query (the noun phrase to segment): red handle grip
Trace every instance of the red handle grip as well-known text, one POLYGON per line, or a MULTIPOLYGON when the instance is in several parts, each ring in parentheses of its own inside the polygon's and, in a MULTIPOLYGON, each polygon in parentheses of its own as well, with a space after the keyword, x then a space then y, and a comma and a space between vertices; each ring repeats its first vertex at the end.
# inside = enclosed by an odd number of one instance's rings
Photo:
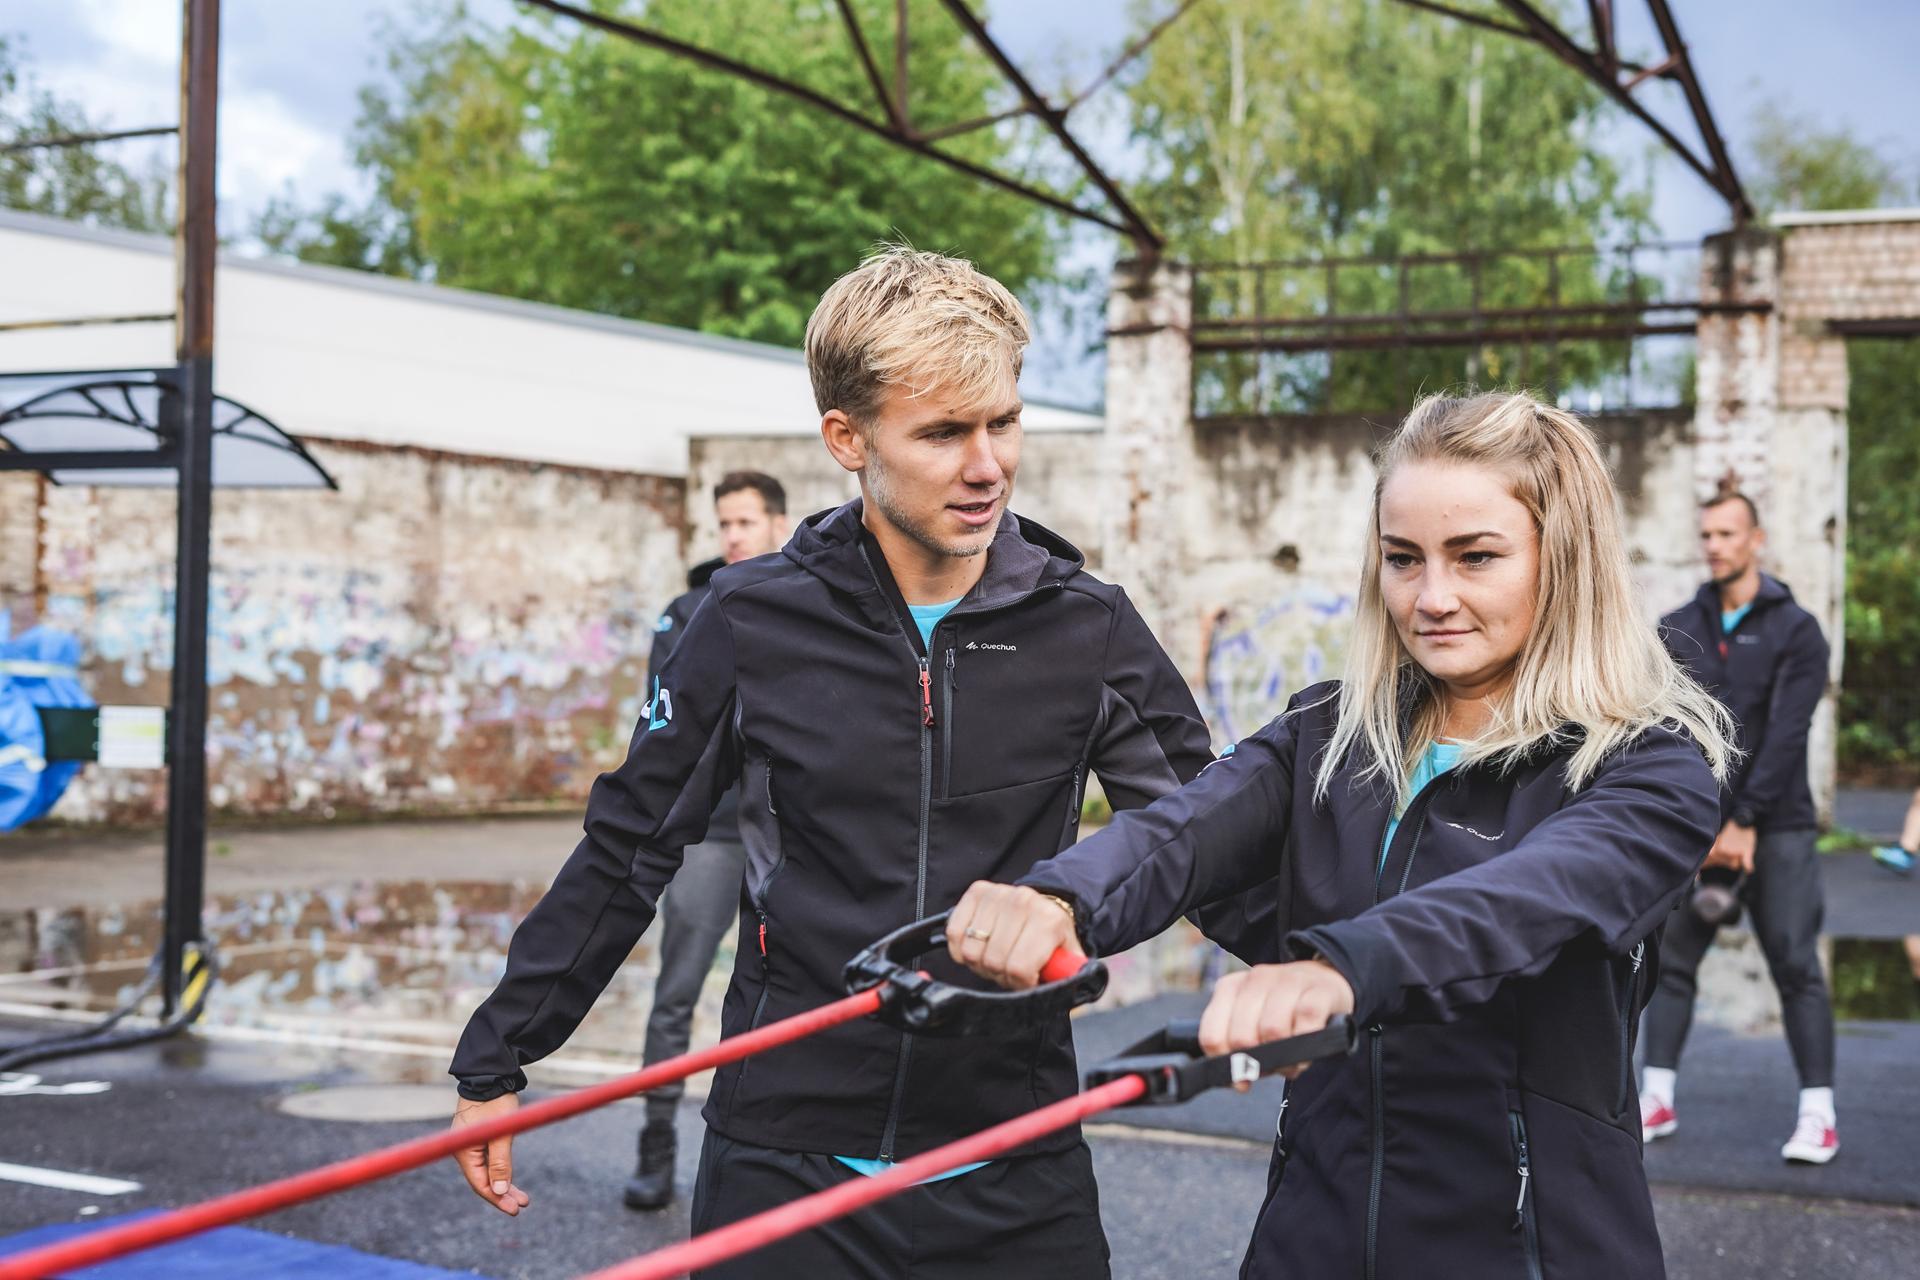
POLYGON ((1041 970, 1040 975, 1041 981, 1049 983, 1068 979, 1077 974, 1087 962, 1087 958, 1082 954, 1063 946, 1055 949, 1041 970))

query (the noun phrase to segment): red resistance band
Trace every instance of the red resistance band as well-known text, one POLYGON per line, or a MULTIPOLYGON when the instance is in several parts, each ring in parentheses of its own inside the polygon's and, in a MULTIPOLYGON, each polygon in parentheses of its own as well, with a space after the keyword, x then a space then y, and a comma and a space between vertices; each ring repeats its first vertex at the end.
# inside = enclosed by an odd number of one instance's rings
MULTIPOLYGON (((875 987, 634 1073, 533 1104, 488 1121, 436 1133, 177 1210, 109 1228, 0 1259, 0 1280, 39 1280, 231 1224, 426 1165, 473 1146, 572 1117, 712 1068, 752 1056, 879 1011, 886 996, 883 988, 875 987)), ((1056 949, 1041 974, 1048 983, 1075 975, 1086 962, 1083 956, 1056 949)))

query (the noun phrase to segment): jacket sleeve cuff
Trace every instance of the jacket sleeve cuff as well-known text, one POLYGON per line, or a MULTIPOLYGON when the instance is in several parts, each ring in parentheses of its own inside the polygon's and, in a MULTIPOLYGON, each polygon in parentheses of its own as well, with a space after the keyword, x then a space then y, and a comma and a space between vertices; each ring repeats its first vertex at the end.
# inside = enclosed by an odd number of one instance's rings
POLYGON ((469 1101, 482 1102, 489 1101, 509 1093, 517 1093, 527 1088, 527 1079, 524 1072, 516 1071, 510 1075, 504 1076, 493 1075, 464 1077, 459 1079, 457 1089, 459 1096, 469 1101))
POLYGON ((1049 877, 1043 873, 1014 881, 1017 886, 1029 888, 1045 895, 1059 899, 1071 905, 1073 909, 1073 924, 1082 952, 1090 958, 1095 958, 1102 954, 1092 939, 1092 913, 1072 890, 1051 881, 1049 877))
POLYGON ((1391 1003, 1390 997, 1397 985, 1391 973, 1392 958, 1388 947, 1362 932, 1342 927, 1338 923, 1291 932, 1285 940, 1286 949, 1294 960, 1322 959, 1342 975, 1351 988, 1354 996, 1353 1021, 1362 1027, 1375 1022, 1391 1003))

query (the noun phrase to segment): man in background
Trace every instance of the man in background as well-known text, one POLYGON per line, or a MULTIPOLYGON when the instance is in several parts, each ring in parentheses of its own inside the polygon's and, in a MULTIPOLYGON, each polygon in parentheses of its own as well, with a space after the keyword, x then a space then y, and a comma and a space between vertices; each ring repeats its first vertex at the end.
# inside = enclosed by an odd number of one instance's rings
MULTIPOLYGON (((1787 587, 1757 567, 1766 540, 1755 505, 1746 495, 1730 491, 1702 507, 1699 534, 1711 577, 1689 604, 1663 618, 1665 642, 1678 663, 1724 704, 1735 719, 1744 762, 1722 791, 1722 825, 1702 877, 1734 877, 1748 908, 1782 1005, 1786 1034, 1801 1084, 1798 1120, 1781 1156, 1789 1162, 1825 1164, 1838 1152, 1833 1093, 1835 1030, 1830 1000, 1816 948, 1824 907, 1816 847, 1816 815, 1809 784, 1807 747, 1810 723, 1828 682, 1828 646, 1814 616, 1797 604, 1787 587)), ((1640 1100, 1645 1141, 1675 1133, 1674 1087, 1678 1062, 1691 1021, 1698 965, 1719 929, 1683 900, 1664 927, 1657 988, 1645 1016, 1646 1063, 1640 1100)))
MULTIPOLYGON (((693 1012, 722 938, 737 924, 746 858, 737 823, 738 793, 729 789, 714 811, 704 841, 689 848, 663 899, 658 925, 660 966, 646 1032, 643 1061, 649 1066, 688 1051, 693 1012)), ((713 491, 723 555, 694 566, 688 573, 688 590, 671 602, 657 622, 649 664, 649 697, 659 697, 658 676, 694 613, 710 593, 709 581, 719 568, 778 551, 788 535, 786 495, 780 482, 757 471, 733 471, 722 478, 713 491)), ((624 1189, 624 1204, 635 1210, 661 1210, 673 1201, 677 1146, 675 1116, 685 1083, 676 1081, 646 1094, 646 1117, 638 1139, 638 1167, 624 1189)))

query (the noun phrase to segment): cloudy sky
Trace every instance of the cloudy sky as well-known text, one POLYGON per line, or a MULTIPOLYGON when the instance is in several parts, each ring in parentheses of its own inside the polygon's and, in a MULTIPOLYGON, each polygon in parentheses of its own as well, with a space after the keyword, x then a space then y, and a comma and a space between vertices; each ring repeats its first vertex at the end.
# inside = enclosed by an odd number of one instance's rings
MULTIPOLYGON (((381 73, 383 35, 418 21, 422 0, 224 0, 220 182, 224 230, 240 230, 272 194, 290 191, 307 204, 330 192, 362 189, 347 152, 360 87, 381 73)), ((1901 0, 1671 0, 1722 129, 1738 156, 1755 104, 1776 99, 1879 144, 1911 173, 1920 170, 1920 77, 1913 73, 1913 51, 1920 48, 1920 1, 1901 0)), ((10 0, 0 4, 0 32, 20 39, 37 81, 112 127, 170 123, 176 113, 179 0, 10 0)), ((1054 87, 1071 70, 1087 76, 1125 42, 1130 0, 1000 0, 989 7, 990 27, 1042 88, 1054 87)), ((1654 154, 1657 222, 1666 237, 1690 240, 1725 224, 1724 207, 1707 187, 1678 161, 1655 154, 1650 134, 1624 115, 1610 144, 1626 157, 1654 154)), ((1125 135, 1112 111, 1080 122, 1098 159, 1121 175, 1129 170, 1125 135)), ((1629 49, 1657 47, 1639 2, 1621 2, 1621 43, 1629 49)), ((1683 137, 1693 138, 1677 91, 1660 84, 1650 101, 1683 137)), ((472 9, 504 21, 515 20, 511 0, 471 0, 472 9)), ((129 159, 168 155, 169 142, 121 143, 129 159)))

